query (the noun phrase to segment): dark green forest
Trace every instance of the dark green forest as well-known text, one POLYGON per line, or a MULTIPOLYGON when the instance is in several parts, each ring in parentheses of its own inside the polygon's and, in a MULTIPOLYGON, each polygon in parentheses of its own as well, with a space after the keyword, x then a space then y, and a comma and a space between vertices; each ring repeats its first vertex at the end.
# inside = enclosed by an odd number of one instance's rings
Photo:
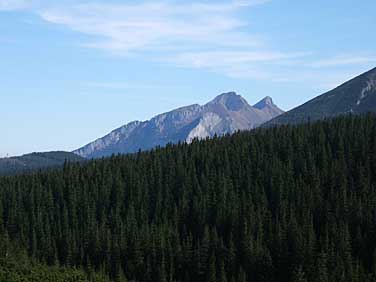
POLYGON ((83 162, 86 160, 79 156, 69 152, 59 151, 51 151, 53 152, 35 153, 28 154, 18 157, 0 158, 0 176, 8 175, 25 174, 41 169, 46 170, 50 168, 54 168, 61 167, 64 163, 66 159, 72 162, 83 162))
POLYGON ((129 155, 121 155, 80 164, 67 162, 63 168, 23 175, 0 178, 0 281, 107 281, 106 274, 114 281, 194 282, 330 282, 334 281, 359 282, 376 281, 376 115, 339 117, 335 119, 300 125, 258 129, 219 138, 174 145, 129 155), (56 276, 55 280, 27 278, 30 273, 56 276), (14 276, 14 280, 7 280, 4 272, 14 276))

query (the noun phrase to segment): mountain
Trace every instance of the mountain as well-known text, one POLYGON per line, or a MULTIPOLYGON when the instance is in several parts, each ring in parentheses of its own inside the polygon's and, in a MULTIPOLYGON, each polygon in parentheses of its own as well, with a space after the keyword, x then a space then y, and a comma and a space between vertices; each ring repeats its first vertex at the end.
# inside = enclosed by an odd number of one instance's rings
POLYGON ((283 111, 276 106, 270 97, 265 98, 253 106, 250 106, 244 98, 234 92, 228 92, 220 95, 208 103, 202 106, 196 104, 176 109, 172 111, 158 115, 147 121, 134 121, 116 129, 107 135, 73 152, 76 154, 86 158, 96 158, 118 153, 127 153, 150 149, 157 146, 163 146, 169 143, 176 143, 180 141, 185 141, 189 142, 195 138, 203 139, 203 138, 230 133, 240 130, 252 129, 281 114, 283 111))
POLYGON ((66 160, 74 162, 80 162, 85 160, 85 159, 73 153, 60 151, 55 152, 33 153, 17 157, 3 158, 0 159, 0 175, 5 175, 14 174, 33 171, 33 170, 42 169, 50 167, 57 167, 63 165, 66 160))
POLYGON ((376 112, 376 68, 371 70, 356 77, 332 90, 317 97, 294 109, 279 116, 270 121, 265 125, 293 124, 327 118, 349 113, 360 114, 370 112, 376 112))

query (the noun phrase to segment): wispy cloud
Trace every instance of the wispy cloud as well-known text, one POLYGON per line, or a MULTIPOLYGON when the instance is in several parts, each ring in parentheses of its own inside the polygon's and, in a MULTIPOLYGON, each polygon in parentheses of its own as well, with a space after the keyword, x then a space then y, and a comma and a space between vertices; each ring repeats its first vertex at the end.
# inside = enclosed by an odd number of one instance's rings
POLYGON ((210 67, 225 66, 231 64, 238 64, 258 62, 267 62, 271 61, 288 59, 306 55, 306 53, 293 53, 291 54, 278 52, 256 51, 210 51, 208 52, 202 52, 182 53, 176 56, 175 60, 183 65, 188 65, 192 63, 192 66, 199 68, 206 67, 210 67))
POLYGON ((232 77, 243 78, 268 79, 275 78, 275 74, 268 74, 265 70, 266 66, 273 64, 282 64, 287 61, 298 58, 308 56, 310 53, 286 53, 275 51, 209 51, 205 52, 189 52, 177 54, 175 57, 170 58, 171 61, 181 67, 185 67, 201 69, 205 69, 216 72, 220 72, 232 77))
POLYGON ((311 66, 316 68, 329 67, 336 67, 353 65, 357 65, 372 64, 376 63, 376 55, 367 55, 363 56, 355 55, 341 55, 330 58, 322 59, 312 63, 311 66))
POLYGON ((237 14, 242 9, 267 2, 265 1, 256 0, 252 1, 233 1, 221 3, 201 3, 181 4, 157 1, 134 4, 83 4, 60 8, 47 9, 39 13, 43 19, 49 22, 66 26, 73 30, 96 37, 93 42, 83 44, 87 47, 97 48, 123 54, 148 50, 178 50, 190 48, 209 48, 215 46, 230 47, 249 47, 259 43, 255 37, 241 31, 242 27, 246 26, 247 22, 240 20, 237 14))
POLYGON ((251 0, 245 1, 235 0, 223 2, 192 2, 181 3, 168 1, 139 2, 135 4, 80 4, 44 10, 40 12, 41 17, 48 22, 65 26, 75 31, 92 36, 91 41, 82 43, 83 47, 100 49, 121 55, 130 55, 140 54, 147 59, 176 65, 180 67, 197 68, 225 74, 229 76, 262 79, 269 79, 268 75, 260 69, 263 64, 282 63, 294 58, 306 56, 308 53, 285 53, 269 47, 259 35, 251 32, 251 23, 241 18, 241 12, 254 6, 263 4, 270 1, 264 0, 251 0))
MULTIPOLYGON (((252 7, 267 3, 271 0, 237 0, 181 2, 171 0, 135 1, 131 4, 118 3, 63 0, 64 5, 53 0, 49 1, 37 0, 0 0, 0 9, 20 9, 29 3, 34 3, 33 10, 45 21, 52 24, 61 25, 74 31, 88 36, 86 41, 80 43, 82 47, 99 49, 116 55, 127 56, 138 56, 144 60, 173 65, 178 67, 199 69, 222 74, 231 77, 248 79, 267 80, 278 82, 289 82, 305 80, 315 81, 326 70, 334 67, 351 68, 372 64, 376 62, 376 56, 362 55, 353 56, 349 55, 340 55, 329 58, 321 58, 307 50, 303 52, 289 51, 280 51, 285 48, 274 47, 264 40, 263 36, 252 31, 252 7), (247 11, 247 18, 242 18, 243 12, 247 11)), ((118 84, 99 84, 95 87, 125 89, 134 88, 130 85, 118 84)))

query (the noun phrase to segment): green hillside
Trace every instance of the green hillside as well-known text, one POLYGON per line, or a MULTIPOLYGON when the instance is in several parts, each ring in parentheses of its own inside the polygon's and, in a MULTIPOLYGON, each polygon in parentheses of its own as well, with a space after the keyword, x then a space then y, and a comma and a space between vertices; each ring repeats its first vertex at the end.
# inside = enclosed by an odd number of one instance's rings
MULTIPOLYGON (((139 281, 162 282, 172 281, 223 282, 327 282, 331 281, 376 282, 376 115, 342 117, 317 123, 254 130, 220 138, 170 146, 152 151, 91 161, 83 164, 66 163, 61 170, 51 170, 30 175, 0 178, 0 235, 10 238, 10 242, 24 249, 29 258, 52 267, 57 265, 109 274, 114 281, 139 281)), ((6 248, 2 246, 0 256, 4 258, 6 248)))
POLYGON ((22 173, 34 171, 40 169, 45 169, 45 168, 62 166, 66 160, 74 162, 81 162, 86 159, 69 152, 57 151, 55 152, 33 153, 17 157, 3 158, 0 159, 0 175, 9 175, 22 173))

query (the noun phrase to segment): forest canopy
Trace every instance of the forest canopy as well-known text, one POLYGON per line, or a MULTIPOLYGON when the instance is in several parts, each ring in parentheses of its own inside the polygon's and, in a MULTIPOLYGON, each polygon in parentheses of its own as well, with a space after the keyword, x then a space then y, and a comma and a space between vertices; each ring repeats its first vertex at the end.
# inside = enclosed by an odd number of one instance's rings
POLYGON ((283 282, 376 281, 376 115, 338 117, 334 119, 301 125, 259 129, 201 141, 195 140, 190 144, 183 143, 129 155, 120 155, 81 164, 67 162, 63 168, 23 175, 0 178, 0 281, 6 281, 5 272, 15 275, 14 281, 40 281, 33 278, 18 279, 36 271, 56 273, 56 281, 74 281, 63 276, 76 275, 86 281, 103 281, 108 276, 113 281, 126 281, 165 282, 169 281, 236 282, 283 282), (22 259, 22 269, 16 262, 22 259))

